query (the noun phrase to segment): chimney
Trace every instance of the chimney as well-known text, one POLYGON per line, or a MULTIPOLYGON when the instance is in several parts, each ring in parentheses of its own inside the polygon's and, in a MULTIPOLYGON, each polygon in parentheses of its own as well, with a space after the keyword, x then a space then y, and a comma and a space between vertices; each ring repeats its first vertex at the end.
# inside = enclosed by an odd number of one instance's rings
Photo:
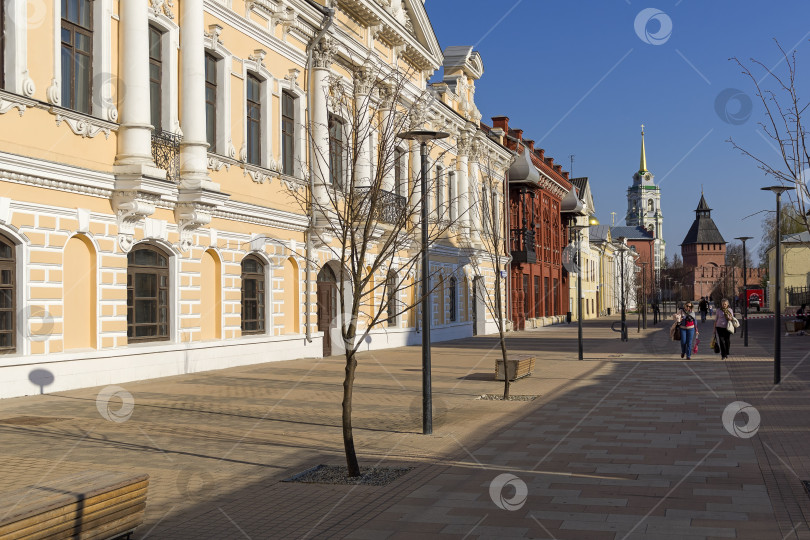
POLYGON ((509 118, 506 116, 495 116, 497 117, 492 117, 493 127, 498 128, 502 130, 506 133, 510 132, 509 131, 509 118))
POLYGON ((542 148, 541 148, 536 151, 536 155, 542 160, 544 160, 544 154, 545 150, 542 148))
POLYGON ((552 168, 553 168, 554 164, 554 158, 550 157, 549 158, 545 158, 545 161, 548 166, 552 168))
POLYGON ((568 171, 564 171, 562 174, 564 178, 564 179, 569 180, 569 173, 568 171))
POLYGON ((523 140, 524 145, 528 148, 529 152, 533 153, 534 151, 534 140, 526 139, 523 140))
POLYGON ((521 129, 514 129, 513 131, 514 135, 518 140, 522 140, 523 130, 521 129))
POLYGON ((555 172, 560 173, 561 173, 562 169, 562 166, 559 164, 553 166, 555 172))

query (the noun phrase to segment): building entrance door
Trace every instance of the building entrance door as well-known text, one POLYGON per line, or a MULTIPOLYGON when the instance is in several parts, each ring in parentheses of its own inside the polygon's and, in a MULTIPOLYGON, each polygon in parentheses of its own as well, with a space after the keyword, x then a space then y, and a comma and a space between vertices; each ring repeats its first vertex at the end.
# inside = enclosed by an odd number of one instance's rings
POLYGON ((317 325, 318 331, 323 332, 323 356, 327 357, 332 355, 332 326, 337 316, 337 300, 338 294, 336 281, 334 273, 328 266, 324 266, 319 273, 317 279, 317 325))

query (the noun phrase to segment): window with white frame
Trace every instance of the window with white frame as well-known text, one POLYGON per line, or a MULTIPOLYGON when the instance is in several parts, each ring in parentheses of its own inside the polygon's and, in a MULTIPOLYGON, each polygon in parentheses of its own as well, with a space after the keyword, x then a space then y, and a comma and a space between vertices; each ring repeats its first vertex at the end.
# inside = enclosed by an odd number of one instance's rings
POLYGON ((260 79, 252 73, 248 73, 246 84, 247 89, 246 96, 246 132, 247 162, 256 165, 262 165, 262 110, 261 89, 262 83, 260 79))
POLYGON ((282 91, 281 104, 281 145, 282 173, 291 176, 295 175, 296 143, 295 131, 296 115, 296 98, 288 91, 282 91))
POLYGON ((150 115, 151 123, 156 133, 163 130, 163 120, 162 116, 163 104, 162 96, 163 78, 163 57, 162 42, 163 34, 161 30, 150 24, 148 33, 149 35, 149 76, 150 98, 150 115))
POLYGON ((336 116, 330 114, 328 119, 329 139, 329 175, 330 183, 337 189, 342 189, 344 182, 344 167, 345 127, 343 121, 336 116))
POLYGON ((61 0, 61 102, 62 106, 87 114, 91 112, 93 65, 93 2, 89 0, 61 0))
POLYGON ((213 152, 216 150, 217 134, 217 100, 218 96, 217 65, 217 59, 211 53, 205 52, 205 101, 206 123, 206 140, 209 145, 209 151, 213 152))
POLYGON ((437 164, 436 171, 436 183, 435 187, 436 197, 436 219, 440 220, 444 218, 445 195, 444 192, 444 174, 443 167, 437 164))

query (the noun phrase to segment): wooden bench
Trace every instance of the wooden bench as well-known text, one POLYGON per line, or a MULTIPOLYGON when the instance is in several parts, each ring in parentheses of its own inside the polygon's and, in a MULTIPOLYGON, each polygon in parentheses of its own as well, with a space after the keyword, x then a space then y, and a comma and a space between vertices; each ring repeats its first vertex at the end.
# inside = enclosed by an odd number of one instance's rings
MULTIPOLYGON (((510 355, 507 361, 508 367, 509 380, 516 380, 528 376, 534 371, 536 356, 528 355, 510 355)), ((504 380, 504 363, 502 358, 496 359, 495 374, 496 380, 504 380)))
POLYGON ((149 475, 142 474, 96 471, 88 471, 10 492, 0 494, 0 540, 69 539, 94 540, 106 540, 127 537, 142 523, 145 510, 149 475))

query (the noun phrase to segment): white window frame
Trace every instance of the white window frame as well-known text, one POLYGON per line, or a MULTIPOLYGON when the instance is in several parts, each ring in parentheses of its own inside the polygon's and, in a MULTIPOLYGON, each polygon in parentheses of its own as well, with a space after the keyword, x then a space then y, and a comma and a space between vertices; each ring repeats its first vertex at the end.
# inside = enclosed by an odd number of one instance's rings
POLYGON ((4 28, 0 29, 6 34, 3 64, 5 69, 5 83, 4 90, 28 97, 33 97, 35 90, 35 86, 28 73, 27 58, 27 36, 29 28, 36 29, 44 23, 46 7, 42 3, 32 3, 34 10, 29 19, 27 0, 3 0, 5 5, 4 14, 4 28), (15 21, 26 21, 26 24, 15 24, 15 21))
POLYGON ((285 91, 292 95, 295 101, 294 106, 295 113, 294 124, 294 136, 295 146, 293 156, 294 163, 293 168, 293 175, 295 178, 302 179, 304 175, 304 150, 306 147, 306 136, 303 119, 305 118, 306 110, 306 103, 305 94, 299 86, 292 84, 290 80, 286 79, 278 79, 278 92, 275 94, 278 99, 278 113, 277 123, 279 136, 278 147, 278 170, 283 171, 282 134, 282 117, 281 110, 282 106, 283 92, 285 91))
POLYGON ((207 152, 235 158, 236 154, 233 144, 231 131, 232 127, 231 104, 232 87, 231 82, 231 75, 233 60, 233 55, 222 43, 212 32, 204 51, 209 53, 217 59, 216 66, 217 70, 216 129, 217 137, 213 148, 209 147, 207 152))
MULTIPOLYGON (((91 100, 91 111, 89 116, 111 122, 118 122, 118 111, 113 98, 114 93, 112 87, 117 81, 112 75, 112 49, 110 45, 112 38, 111 22, 113 9, 113 0, 93 0, 93 50, 91 100)), ((48 100, 51 104, 62 107, 61 98, 61 29, 62 23, 61 0, 54 0, 53 5, 53 78, 47 93, 48 100)), ((78 115, 85 117, 84 113, 67 109, 78 115)))
POLYGON ((260 167, 267 169, 276 170, 276 163, 270 150, 273 144, 272 133, 272 106, 273 88, 275 79, 259 59, 250 58, 243 61, 243 70, 242 75, 243 79, 242 106, 242 129, 243 141, 241 157, 246 158, 247 154, 247 82, 249 73, 258 78, 261 82, 260 92, 261 104, 261 112, 260 135, 261 139, 260 152, 260 167))
POLYGON ((156 16, 150 8, 149 12, 149 25, 161 31, 161 48, 162 62, 161 85, 161 122, 164 132, 179 133, 178 98, 178 75, 179 28, 176 23, 162 12, 156 16))

